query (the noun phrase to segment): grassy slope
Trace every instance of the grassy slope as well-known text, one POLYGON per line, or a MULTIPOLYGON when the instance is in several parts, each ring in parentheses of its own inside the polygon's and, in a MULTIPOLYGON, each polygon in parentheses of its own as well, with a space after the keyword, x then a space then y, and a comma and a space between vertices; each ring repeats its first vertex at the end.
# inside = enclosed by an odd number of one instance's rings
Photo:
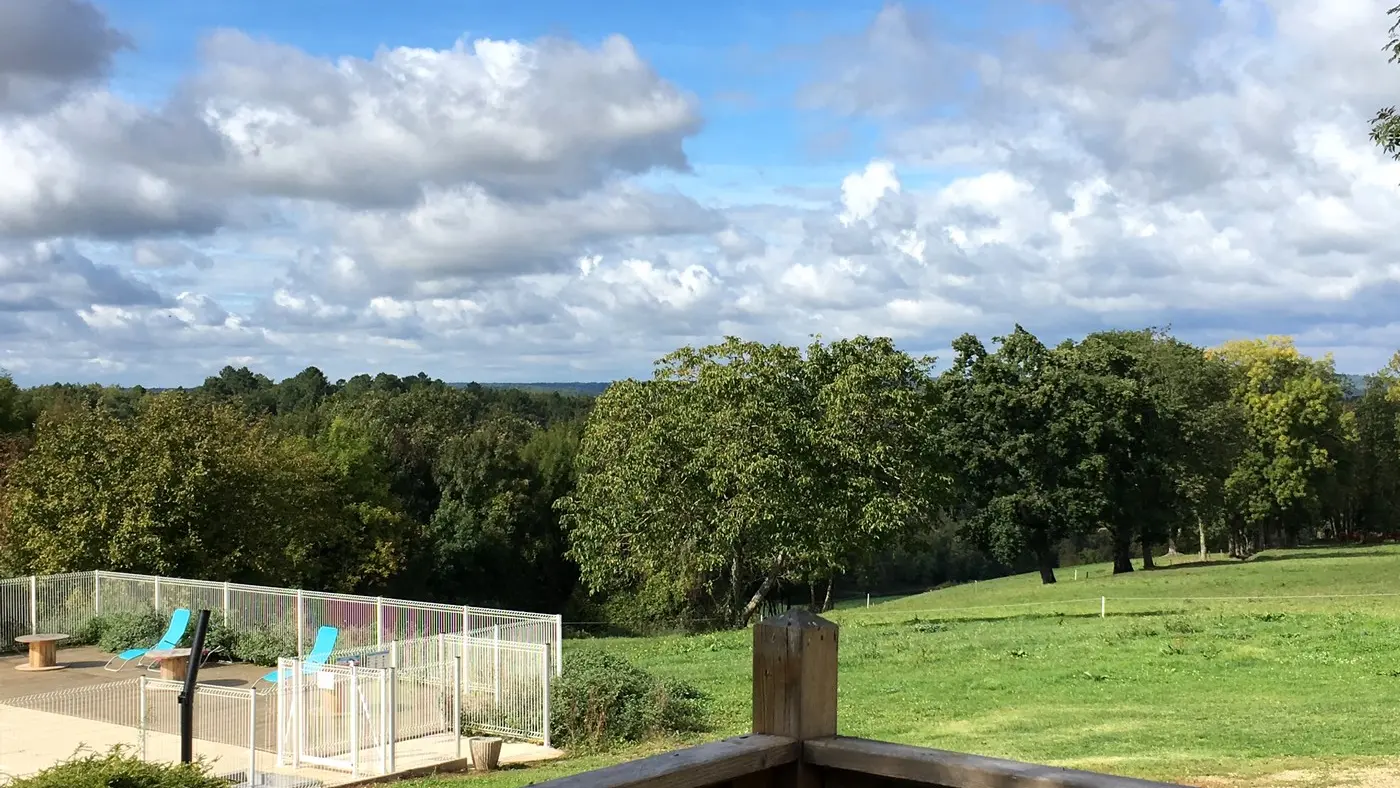
MULTIPOLYGON (((1276 551, 1245 564, 1183 566, 1114 578, 1105 567, 1059 573, 1065 582, 1043 588, 1035 576, 1020 576, 944 590, 831 614, 842 626, 840 730, 851 735, 1162 779, 1185 780, 1210 775, 1247 777, 1297 768, 1323 774, 1332 767, 1369 765, 1396 756, 1393 727, 1400 694, 1400 597, 1315 598, 1324 595, 1400 592, 1400 547, 1276 551), (1293 595, 1305 598, 1242 600, 1244 595, 1293 595), (1108 618, 1099 618, 1099 596, 1108 596, 1108 618)), ((692 680, 715 696, 715 737, 745 731, 749 709, 749 633, 737 632, 705 636, 575 641, 569 647, 614 649, 659 672, 692 680)), ((496 775, 493 785, 520 785, 638 754, 628 753, 496 775)))

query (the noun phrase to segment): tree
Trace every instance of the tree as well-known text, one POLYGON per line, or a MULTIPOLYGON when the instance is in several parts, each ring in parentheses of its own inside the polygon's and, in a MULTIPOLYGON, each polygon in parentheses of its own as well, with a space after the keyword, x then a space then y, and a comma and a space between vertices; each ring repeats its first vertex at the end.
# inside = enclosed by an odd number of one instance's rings
POLYGON ((25 392, 15 385, 10 375, 4 370, 0 368, 0 436, 9 435, 26 431, 31 427, 34 416, 32 409, 25 392))
POLYGON ((824 347, 818 340, 804 357, 798 348, 730 339, 714 346, 682 349, 659 360, 653 380, 615 382, 595 403, 579 450, 577 487, 559 502, 581 579, 594 593, 634 591, 657 613, 703 618, 712 613, 732 625, 747 621, 784 576, 805 581, 826 576, 907 530, 913 520, 934 505, 938 486, 927 469, 927 360, 912 360, 887 341, 861 337, 824 347))
POLYGON ((1165 543, 1174 551, 1177 535, 1185 528, 1196 530, 1202 561, 1206 552, 1206 523, 1218 517, 1224 482, 1239 451, 1240 428, 1237 409, 1230 403, 1232 381, 1227 365, 1159 330, 1110 331, 1091 334, 1075 348, 1081 356, 1101 361, 1094 373, 1111 386, 1114 377, 1128 384, 1117 389, 1114 409, 1101 413, 1101 421, 1113 428, 1102 433, 1101 451, 1112 473, 1105 481, 1111 508, 1107 521, 1114 536, 1115 572, 1131 571, 1130 548, 1134 537, 1140 542, 1145 569, 1152 566, 1153 546, 1165 543))
MULTIPOLYGON (((1400 160, 1400 115, 1397 115, 1395 106, 1391 106, 1378 111, 1371 121, 1370 137, 1385 153, 1400 160)), ((1389 62, 1400 63, 1400 18, 1389 28, 1387 41, 1382 50, 1389 53, 1389 62)), ((1387 13, 1392 16, 1400 16, 1400 5, 1390 7, 1387 13)))
POLYGON ((953 366, 938 378, 943 416, 937 439, 949 454, 955 469, 969 535, 997 560, 1008 565, 1027 552, 1035 556, 1043 584, 1055 583, 1056 544, 1062 539, 1099 521, 1104 505, 1100 488, 1093 483, 1102 473, 1088 447, 1094 436, 1084 430, 1095 419, 1081 396, 1085 383, 1065 352, 1053 352, 1018 324, 1010 335, 993 339, 1000 346, 992 353, 971 333, 955 339, 953 366))
POLYGON ((232 408, 172 392, 148 399, 134 419, 125 421, 99 408, 85 407, 40 421, 32 451, 13 466, 6 485, 10 511, 5 525, 3 561, 11 572, 48 573, 100 569, 284 584, 314 580, 319 587, 343 587, 354 583, 345 567, 316 562, 321 547, 346 538, 347 533, 333 477, 318 456, 300 443, 281 439, 232 408))
POLYGON ((1226 493, 1237 522, 1231 537, 1232 554, 1243 557, 1250 549, 1246 528, 1253 530, 1255 550, 1270 546, 1274 534, 1282 534, 1288 543, 1293 543, 1302 527, 1318 522, 1325 485, 1354 430, 1353 419, 1342 408, 1342 388, 1329 356, 1317 361, 1301 354, 1288 337, 1270 337, 1263 340, 1229 341, 1210 353, 1232 366, 1237 377, 1232 398, 1241 411, 1246 441, 1236 466, 1226 482, 1226 493))

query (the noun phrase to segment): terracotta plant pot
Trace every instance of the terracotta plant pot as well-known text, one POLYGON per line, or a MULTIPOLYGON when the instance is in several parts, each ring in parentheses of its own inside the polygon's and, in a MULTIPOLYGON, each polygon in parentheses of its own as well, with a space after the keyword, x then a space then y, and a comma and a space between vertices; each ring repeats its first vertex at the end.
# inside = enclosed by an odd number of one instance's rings
POLYGON ((468 740, 472 767, 474 771, 490 771, 497 768, 503 741, 500 737, 472 737, 468 740))

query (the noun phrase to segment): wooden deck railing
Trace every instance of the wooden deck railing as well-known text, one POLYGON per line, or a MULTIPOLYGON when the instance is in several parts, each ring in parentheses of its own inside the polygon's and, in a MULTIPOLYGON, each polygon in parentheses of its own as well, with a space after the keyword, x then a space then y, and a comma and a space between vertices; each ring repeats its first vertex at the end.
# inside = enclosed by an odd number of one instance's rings
POLYGON ((760 622, 754 629, 753 672, 753 733, 542 783, 538 788, 916 788, 1146 788, 1168 784, 932 749, 838 736, 836 722, 838 626, 802 610, 760 622))

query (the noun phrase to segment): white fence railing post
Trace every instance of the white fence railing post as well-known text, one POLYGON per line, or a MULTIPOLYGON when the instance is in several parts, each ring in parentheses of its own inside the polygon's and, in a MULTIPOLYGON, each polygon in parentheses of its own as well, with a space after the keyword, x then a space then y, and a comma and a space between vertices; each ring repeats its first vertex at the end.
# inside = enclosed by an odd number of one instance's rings
POLYGON ((350 696, 348 700, 350 708, 350 740, 352 776, 356 777, 360 776, 360 706, 358 666, 356 662, 351 662, 350 669, 350 696))
POLYGON ((140 758, 143 762, 147 760, 147 694, 146 687, 147 677, 143 675, 138 678, 138 691, 139 695, 138 708, 138 737, 140 758))
POLYGON ((493 625, 493 667, 494 701, 495 705, 498 709, 500 704, 501 684, 501 661, 500 638, 500 625, 493 625))
POLYGON ((452 683, 453 699, 451 708, 453 716, 452 727, 454 737, 455 753, 456 758, 461 759, 461 710, 462 686, 461 682, 462 668, 462 661, 460 656, 455 656, 452 663, 452 683))
POLYGON ((388 744, 388 765, 386 774, 393 774, 396 770, 397 714, 397 693, 398 681, 396 665, 387 670, 386 680, 388 688, 387 718, 388 732, 387 740, 388 744))
POLYGON ((556 614, 554 617, 554 636, 553 640, 554 654, 553 665, 554 675, 561 675, 562 667, 562 643, 563 639, 562 624, 562 615, 556 614))
POLYGON ((292 672, 293 684, 293 705, 292 718, 294 742, 292 757, 292 767, 298 770, 301 766, 301 756, 305 746, 305 739, 307 726, 304 715, 305 709, 305 702, 303 688, 303 674, 302 664, 299 658, 290 662, 289 668, 292 672))
POLYGON ((380 759, 380 775, 386 775, 390 774, 388 757, 390 742, 394 733, 391 723, 391 712, 389 706, 389 699, 390 695, 389 682, 393 675, 393 671, 386 670, 381 673, 379 700, 380 715, 379 720, 379 731, 378 736, 380 759))
POLYGON ((304 632, 305 634, 303 604, 304 601, 302 589, 296 589, 296 616, 295 616, 297 632, 297 657, 299 661, 304 655, 304 632))
POLYGON ((284 678, 286 674, 284 660, 279 657, 277 661, 277 679, 276 684, 277 702, 276 706, 277 722, 277 755, 276 766, 281 767, 286 766, 285 755, 285 744, 287 733, 287 706, 285 696, 285 689, 284 678))
POLYGON ((37 577, 31 574, 30 579, 29 609, 30 615, 30 634, 38 634, 38 610, 37 577))
POLYGON ((158 614, 161 610, 161 592, 160 577, 155 575, 154 580, 153 601, 154 609, 158 614))
POLYGON ((101 570, 93 572, 94 578, 94 617, 101 617, 101 570))
POLYGON ((223 620, 227 623, 229 619, 230 605, 230 582, 224 581, 222 591, 222 598, 223 620))
POLYGON ((376 646, 382 646, 384 638, 383 607, 383 597, 375 597, 375 604, 376 630, 376 646))
POLYGON ((552 650, 549 643, 543 650, 542 693, 543 720, 542 721, 543 745, 547 748, 551 747, 551 720, 550 697, 551 684, 553 673, 551 669, 552 650))
POLYGON ((249 723, 248 727, 249 741, 249 756, 247 785, 254 786, 259 784, 256 774, 257 732, 257 690, 251 687, 248 691, 249 703, 249 723))

